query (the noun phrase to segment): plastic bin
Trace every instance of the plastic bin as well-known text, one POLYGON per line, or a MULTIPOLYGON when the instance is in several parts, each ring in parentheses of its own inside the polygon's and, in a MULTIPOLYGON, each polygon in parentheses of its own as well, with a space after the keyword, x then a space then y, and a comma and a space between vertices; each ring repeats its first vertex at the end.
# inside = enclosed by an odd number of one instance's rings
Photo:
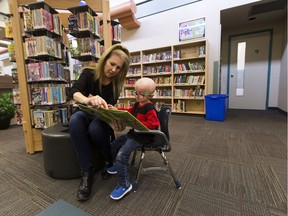
POLYGON ((226 94, 210 94, 205 96, 206 114, 206 120, 220 121, 224 121, 226 116, 228 105, 228 95, 226 94))

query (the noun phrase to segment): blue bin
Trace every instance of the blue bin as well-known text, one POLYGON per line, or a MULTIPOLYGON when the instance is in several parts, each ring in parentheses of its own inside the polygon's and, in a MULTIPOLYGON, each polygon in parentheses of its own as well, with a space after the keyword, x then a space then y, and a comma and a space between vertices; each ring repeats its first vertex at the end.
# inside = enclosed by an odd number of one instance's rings
POLYGON ((226 94, 208 94, 210 95, 205 95, 206 114, 206 120, 220 121, 224 121, 226 116, 228 105, 228 95, 226 94))

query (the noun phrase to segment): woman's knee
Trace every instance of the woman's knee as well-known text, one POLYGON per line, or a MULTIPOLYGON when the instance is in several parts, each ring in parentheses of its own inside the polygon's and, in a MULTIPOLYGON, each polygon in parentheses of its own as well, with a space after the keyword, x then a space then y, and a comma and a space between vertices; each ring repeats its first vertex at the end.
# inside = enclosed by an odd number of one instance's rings
POLYGON ((69 129, 73 130, 75 127, 78 128, 84 128, 82 127, 86 128, 85 125, 87 125, 89 122, 87 115, 83 112, 82 111, 78 111, 76 112, 70 117, 69 124, 69 129))

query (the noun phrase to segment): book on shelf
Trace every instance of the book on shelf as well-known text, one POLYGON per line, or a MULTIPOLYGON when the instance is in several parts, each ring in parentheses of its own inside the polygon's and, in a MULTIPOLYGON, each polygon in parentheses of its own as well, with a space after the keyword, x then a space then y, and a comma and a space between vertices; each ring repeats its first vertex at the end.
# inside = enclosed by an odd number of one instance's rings
POLYGON ((24 10, 23 15, 24 27, 24 31, 29 31, 33 30, 34 26, 33 25, 33 21, 32 12, 30 11, 24 10))
POLYGON ((12 72, 12 77, 13 83, 18 83, 19 79, 18 81, 18 73, 16 68, 14 68, 10 71, 12 72))
POLYGON ((92 115, 94 115, 96 116, 103 121, 109 124, 113 122, 114 121, 120 121, 124 123, 128 126, 140 131, 149 131, 149 129, 144 125, 136 118, 130 113, 127 111, 121 110, 107 109, 99 107, 89 107, 85 105, 80 104, 78 105, 80 109, 92 115))
POLYGON ((53 18, 52 14, 45 10, 46 9, 41 8, 39 9, 32 10, 33 26, 34 29, 46 29, 50 31, 53 31, 53 18))
POLYGON ((9 61, 16 61, 16 58, 14 45, 15 44, 11 43, 7 45, 8 53, 9 57, 9 61))
POLYGON ((5 22, 5 37, 8 38, 13 38, 13 32, 12 25, 12 21, 11 19, 7 19, 5 22))

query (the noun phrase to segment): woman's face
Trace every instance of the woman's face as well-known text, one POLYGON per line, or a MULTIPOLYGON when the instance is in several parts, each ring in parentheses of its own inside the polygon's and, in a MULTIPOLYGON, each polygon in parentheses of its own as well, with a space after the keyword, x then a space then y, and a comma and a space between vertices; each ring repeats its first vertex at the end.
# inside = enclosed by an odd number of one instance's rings
POLYGON ((105 76, 108 78, 112 78, 113 77, 119 73, 124 63, 124 60, 119 56, 115 54, 112 54, 110 58, 108 58, 105 64, 104 69, 105 76))

